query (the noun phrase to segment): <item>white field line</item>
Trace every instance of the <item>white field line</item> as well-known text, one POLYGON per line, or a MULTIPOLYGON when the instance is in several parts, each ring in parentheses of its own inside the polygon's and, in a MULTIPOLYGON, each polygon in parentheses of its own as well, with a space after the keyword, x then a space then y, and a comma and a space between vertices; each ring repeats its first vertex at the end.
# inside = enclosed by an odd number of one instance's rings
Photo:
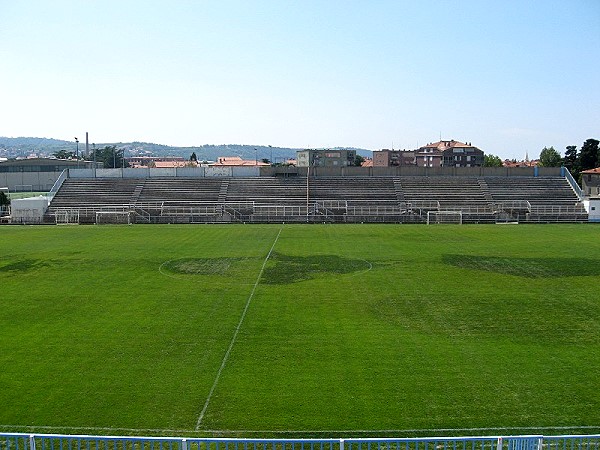
MULTIPOLYGON (((431 433, 442 432, 446 433, 465 432, 517 431, 546 430, 564 431, 571 430, 585 430, 600 429, 600 425, 596 426, 563 426, 551 427, 547 426, 541 427, 492 427, 470 428, 436 428, 414 429, 356 430, 249 430, 242 429, 240 430, 201 430, 202 433, 217 434, 292 434, 319 434, 342 435, 346 433, 350 434, 378 434, 391 433, 395 434, 418 433, 431 433)), ((146 432, 167 434, 186 433, 195 433, 199 430, 173 429, 133 428, 107 427, 57 426, 13 425, 4 425, 0 424, 0 430, 6 429, 29 430, 62 431, 66 430, 79 431, 101 431, 120 432, 139 433, 146 432)))
POLYGON ((246 303, 238 324, 235 330, 228 348, 224 356, 212 386, 197 421, 195 429, 197 432, 199 429, 219 380, 236 340, 240 329, 242 325, 249 307, 268 261, 277 243, 283 227, 281 227, 269 251, 264 260, 258 275, 246 303))

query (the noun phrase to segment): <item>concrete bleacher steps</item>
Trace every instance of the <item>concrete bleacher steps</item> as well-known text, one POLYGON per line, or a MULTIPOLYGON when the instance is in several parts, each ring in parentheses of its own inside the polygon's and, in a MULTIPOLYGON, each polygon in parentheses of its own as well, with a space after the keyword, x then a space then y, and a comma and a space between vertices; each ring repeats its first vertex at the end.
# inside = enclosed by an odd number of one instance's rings
POLYGON ((588 215, 571 186, 565 178, 557 177, 487 177, 486 181, 493 199, 498 205, 504 205, 506 210, 513 208, 513 215, 520 220, 534 221, 565 222, 579 222, 588 220, 588 215), (523 201, 529 204, 526 209, 523 205, 523 201))
POLYGON ((357 177, 261 177, 246 178, 226 177, 123 179, 119 178, 67 179, 50 204, 46 217, 46 222, 52 222, 57 210, 78 209, 81 223, 95 223, 96 212, 124 208, 136 215, 137 221, 150 223, 241 222, 425 222, 428 211, 462 211, 463 222, 492 222, 504 220, 533 221, 587 221, 587 215, 567 180, 559 177, 455 177, 449 176, 357 177))

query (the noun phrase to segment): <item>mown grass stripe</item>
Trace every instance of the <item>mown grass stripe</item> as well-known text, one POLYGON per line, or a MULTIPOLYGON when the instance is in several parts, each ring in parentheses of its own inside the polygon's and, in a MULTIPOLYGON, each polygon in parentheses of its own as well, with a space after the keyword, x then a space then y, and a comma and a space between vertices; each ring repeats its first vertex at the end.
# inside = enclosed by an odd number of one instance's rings
POLYGON ((199 430, 201 424, 210 403, 210 401, 218 384, 222 372, 225 366, 238 335, 253 297, 261 278, 267 263, 277 243, 283 227, 281 226, 270 249, 264 260, 258 275, 249 296, 247 300, 238 324, 235 330, 228 348, 224 356, 214 381, 197 421, 195 431, 199 430))

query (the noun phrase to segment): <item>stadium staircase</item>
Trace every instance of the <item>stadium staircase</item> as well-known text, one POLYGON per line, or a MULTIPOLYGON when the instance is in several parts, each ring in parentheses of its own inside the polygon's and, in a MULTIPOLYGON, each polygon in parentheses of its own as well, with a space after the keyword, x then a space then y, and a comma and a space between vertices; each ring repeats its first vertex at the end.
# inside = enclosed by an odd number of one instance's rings
POLYGON ((54 223, 67 211, 77 211, 78 223, 97 223, 99 215, 104 218, 128 216, 130 221, 145 223, 270 222, 393 222, 397 223, 426 222, 429 213, 460 213, 463 223, 484 223, 508 221, 531 222, 587 222, 587 214, 567 180, 560 177, 455 177, 448 176, 357 177, 260 177, 245 178, 227 177, 122 179, 124 178, 67 179, 53 199, 45 217, 45 222, 54 223))

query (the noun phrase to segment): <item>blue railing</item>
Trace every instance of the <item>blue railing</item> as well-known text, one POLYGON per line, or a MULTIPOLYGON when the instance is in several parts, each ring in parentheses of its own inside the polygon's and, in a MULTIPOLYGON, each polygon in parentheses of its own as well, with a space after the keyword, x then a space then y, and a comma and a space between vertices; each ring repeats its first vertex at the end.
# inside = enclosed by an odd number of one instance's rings
POLYGON ((584 200, 585 195, 583 191, 576 181, 573 177, 569 170, 566 167, 562 166, 561 169, 561 176, 564 176, 567 180, 577 195, 580 201, 584 200))
POLYGON ((360 438, 338 439, 257 439, 211 438, 143 437, 129 437, 12 433, 0 433, 0 450, 600 450, 600 435, 574 435, 552 436, 531 435, 525 436, 452 437, 410 438, 360 438))

